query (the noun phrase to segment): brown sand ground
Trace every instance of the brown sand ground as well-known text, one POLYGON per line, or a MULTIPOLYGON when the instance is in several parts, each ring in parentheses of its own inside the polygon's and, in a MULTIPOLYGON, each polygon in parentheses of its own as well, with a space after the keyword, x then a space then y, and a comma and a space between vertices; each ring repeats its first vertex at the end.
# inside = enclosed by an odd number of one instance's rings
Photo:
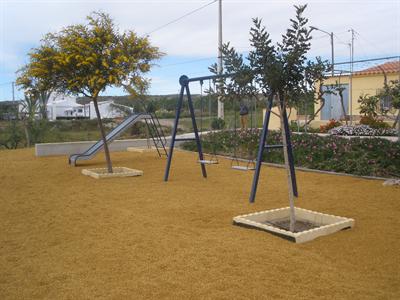
MULTIPOLYGON (((253 206, 247 203, 252 173, 229 170, 229 161, 208 168, 210 178, 203 180, 192 153, 177 153, 173 162, 170 183, 162 182, 165 160, 157 158, 153 153, 116 153, 112 155, 115 166, 125 166, 144 170, 144 177, 98 180, 80 174, 82 167, 75 168, 68 166, 66 157, 35 158, 32 150, 0 151, 0 299, 160 299, 164 298, 183 299, 384 299, 400 299, 400 188, 383 186, 381 181, 368 180, 312 173, 298 172, 300 197, 297 206, 318 211, 355 218, 357 227, 303 244, 295 244, 264 232, 231 225, 233 216, 256 211, 287 206, 287 190, 284 170, 270 167, 263 168, 257 201, 253 206)), ((104 167, 102 155, 84 166, 104 167)))

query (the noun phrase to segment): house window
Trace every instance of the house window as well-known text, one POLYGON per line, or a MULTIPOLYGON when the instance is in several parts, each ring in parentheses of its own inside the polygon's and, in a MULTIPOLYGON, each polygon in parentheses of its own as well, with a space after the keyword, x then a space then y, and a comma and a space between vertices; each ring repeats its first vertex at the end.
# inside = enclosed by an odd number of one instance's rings
MULTIPOLYGON (((383 111, 387 111, 391 109, 392 107, 392 97, 389 95, 383 95, 381 96, 380 97, 380 106, 383 111)), ((379 95, 379 94, 383 94, 383 90, 382 89, 378 89, 376 94, 379 95)))
POLYGON ((84 111, 82 109, 78 109, 78 113, 82 113, 84 111))
POLYGON ((392 107, 392 100, 391 96, 384 96, 380 99, 382 110, 390 110, 392 107))

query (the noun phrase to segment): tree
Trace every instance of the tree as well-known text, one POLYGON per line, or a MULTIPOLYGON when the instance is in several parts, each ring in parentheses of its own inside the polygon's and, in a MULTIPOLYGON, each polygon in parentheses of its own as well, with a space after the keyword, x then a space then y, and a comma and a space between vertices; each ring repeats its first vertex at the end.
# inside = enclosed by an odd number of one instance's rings
POLYGON ((360 95, 358 102, 360 104, 359 109, 360 107, 360 113, 369 118, 373 120, 377 119, 379 108, 379 104, 380 100, 379 96, 373 96, 366 94, 364 95, 360 95))
POLYGON ((344 97, 343 93, 345 89, 346 88, 339 83, 341 82, 336 81, 334 88, 334 91, 339 95, 339 99, 341 107, 343 119, 344 117, 347 126, 348 123, 348 119, 345 106, 344 103, 344 97))
POLYGON ((6 148, 7 149, 17 149, 19 144, 22 140, 22 135, 21 130, 18 124, 17 120, 11 120, 7 127, 4 130, 0 128, 0 146, 2 146, 6 148))
POLYGON ((18 77, 16 83, 22 90, 23 88, 25 94, 29 99, 38 100, 39 109, 42 119, 47 119, 47 105, 50 95, 55 89, 54 85, 56 73, 56 60, 57 50, 50 44, 46 44, 34 49, 28 54, 29 58, 29 63, 19 70, 17 71, 18 77))
POLYGON ((299 97, 297 101, 298 105, 301 105, 301 99, 304 98, 306 103, 318 103, 319 107, 309 119, 309 120, 305 122, 305 129, 310 124, 321 111, 325 105, 325 100, 324 95, 333 93, 332 87, 324 86, 324 81, 326 77, 325 73, 329 71, 331 67, 328 66, 326 61, 322 61, 320 57, 316 57, 316 63, 309 63, 309 67, 307 71, 306 79, 307 83, 306 90, 299 97))
POLYGON ((22 110, 20 116, 23 122, 24 132, 25 132, 26 144, 28 148, 30 147, 31 143, 31 133, 35 119, 36 114, 38 109, 38 101, 32 94, 28 93, 26 93, 24 99, 21 104, 22 104, 22 110))
POLYGON ((141 91, 143 87, 147 85, 147 80, 142 76, 151 69, 151 62, 162 56, 157 47, 151 46, 147 37, 139 37, 134 31, 119 32, 108 14, 95 12, 87 17, 87 23, 69 26, 56 33, 48 34, 44 37, 42 48, 54 50, 54 54, 49 57, 53 67, 51 74, 46 72, 34 75, 41 80, 49 80, 51 88, 56 91, 78 95, 84 95, 93 101, 104 146, 108 172, 113 171, 105 133, 98 106, 98 96, 109 86, 128 87, 132 90, 141 91))
POLYGON ((400 142, 400 80, 393 80, 389 82, 391 83, 387 83, 386 74, 383 75, 385 75, 384 86, 383 90, 379 93, 378 92, 378 96, 381 100, 382 99, 387 97, 390 101, 391 103, 391 107, 383 112, 384 115, 388 115, 389 111, 395 114, 397 110, 397 115, 394 122, 393 127, 394 129, 397 125, 398 138, 398 142, 400 142))
MULTIPOLYGON (((317 85, 321 86, 325 77, 324 73, 329 71, 328 63, 318 58, 314 62, 307 61, 306 54, 310 50, 311 30, 307 27, 308 19, 303 16, 307 5, 302 6, 295 6, 296 12, 295 18, 291 20, 291 26, 282 37, 282 42, 273 45, 269 34, 259 19, 253 19, 253 26, 250 30, 250 40, 252 48, 246 58, 248 63, 243 58, 234 48, 227 44, 222 48, 225 74, 234 73, 225 86, 225 91, 234 91, 246 94, 252 91, 253 87, 257 86, 259 91, 267 98, 275 98, 275 104, 279 109, 282 121, 287 108, 298 106, 304 96, 317 93, 317 85)), ((294 231, 295 220, 293 191, 289 188, 290 216, 290 230, 294 231)), ((285 164, 288 171, 288 181, 290 186, 290 177, 287 147, 284 147, 285 164)), ((282 135, 285 142, 285 127, 282 126, 282 135)), ((321 99, 323 93, 320 86, 319 91, 321 99)), ((212 66, 210 70, 216 72, 212 66)))

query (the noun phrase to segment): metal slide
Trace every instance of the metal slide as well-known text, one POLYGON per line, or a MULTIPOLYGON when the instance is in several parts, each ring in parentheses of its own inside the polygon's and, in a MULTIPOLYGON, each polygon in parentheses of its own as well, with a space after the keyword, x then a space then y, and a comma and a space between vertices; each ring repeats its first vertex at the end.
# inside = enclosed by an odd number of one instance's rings
MULTIPOLYGON (((110 143, 117 138, 126 130, 134 124, 139 121, 145 119, 152 119, 151 115, 147 113, 138 113, 129 116, 120 124, 111 131, 106 136, 107 143, 110 143)), ((89 160, 93 158, 99 151, 103 149, 103 140, 99 140, 98 142, 94 144, 84 152, 80 154, 72 154, 69 158, 69 164, 76 166, 76 162, 79 160, 89 160)))

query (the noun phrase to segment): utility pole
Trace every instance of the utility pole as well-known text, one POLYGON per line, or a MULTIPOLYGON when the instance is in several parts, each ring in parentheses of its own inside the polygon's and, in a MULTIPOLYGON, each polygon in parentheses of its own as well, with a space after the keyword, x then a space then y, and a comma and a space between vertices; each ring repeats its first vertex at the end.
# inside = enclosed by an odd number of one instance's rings
POLYGON ((12 100, 15 110, 15 118, 18 118, 18 107, 16 106, 15 99, 15 83, 14 81, 10 84, 12 84, 12 100))
POLYGON ((352 110, 353 102, 352 104, 353 96, 352 89, 353 70, 354 52, 354 28, 353 30, 352 28, 348 31, 351 32, 350 54, 350 73, 349 80, 350 80, 349 85, 349 89, 350 113, 350 125, 354 124, 353 123, 353 114, 352 110))
POLYGON ((334 36, 333 32, 330 33, 331 45, 331 55, 332 71, 332 78, 334 75, 334 36))
POLYGON ((14 103, 15 105, 15 95, 14 90, 15 84, 16 83, 12 82, 12 100, 14 103))
MULTIPOLYGON (((398 111, 397 122, 397 127, 398 139, 398 143, 400 143, 400 110, 398 111)), ((400 55, 398 59, 399 67, 399 83, 400 81, 400 55)))
MULTIPOLYGON (((217 69, 218 75, 222 75, 223 70, 222 49, 222 0, 219 0, 218 19, 218 62, 217 69)), ((222 91, 222 87, 219 83, 217 87, 219 91, 218 102, 218 118, 224 119, 224 104, 221 100, 222 96, 221 97, 222 91)))
POLYGON ((310 26, 310 27, 312 30, 316 30, 324 33, 330 36, 331 50, 331 66, 332 68, 331 75, 334 76, 334 33, 332 32, 328 32, 326 31, 321 29, 314 26, 310 26))

